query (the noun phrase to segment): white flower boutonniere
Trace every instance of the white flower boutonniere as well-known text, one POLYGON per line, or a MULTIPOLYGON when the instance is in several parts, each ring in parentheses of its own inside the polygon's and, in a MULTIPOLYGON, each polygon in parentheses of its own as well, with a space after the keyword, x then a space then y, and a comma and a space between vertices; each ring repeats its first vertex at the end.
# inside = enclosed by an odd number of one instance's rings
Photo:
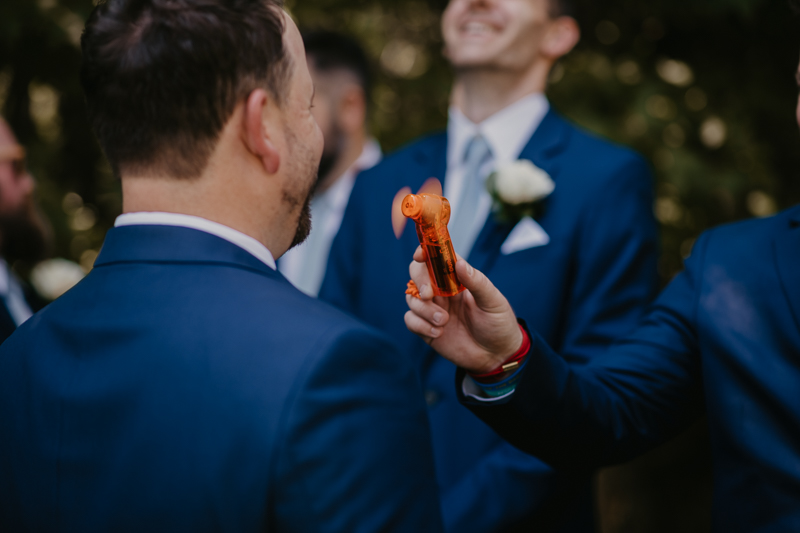
POLYGON ((538 167, 528 160, 519 160, 502 165, 487 178, 486 185, 494 203, 494 210, 498 218, 507 222, 516 222, 527 216, 535 219, 542 214, 543 202, 555 189, 555 185, 548 173, 538 167))

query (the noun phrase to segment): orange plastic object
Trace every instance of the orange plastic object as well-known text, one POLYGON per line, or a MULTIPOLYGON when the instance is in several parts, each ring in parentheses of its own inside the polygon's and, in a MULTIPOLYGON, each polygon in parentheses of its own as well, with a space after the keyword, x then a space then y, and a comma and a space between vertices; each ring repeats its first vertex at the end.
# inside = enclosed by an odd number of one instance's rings
POLYGON ((432 283, 432 287, 435 295, 449 297, 461 292, 466 289, 458 280, 455 270, 456 257, 447 227, 450 217, 450 205, 447 199, 439 195, 422 193, 417 195, 409 194, 402 200, 402 215, 414 220, 419 241, 427 255, 426 263, 432 283))
POLYGON ((408 282, 407 287, 405 294, 411 295, 412 297, 420 299, 420 294, 418 289, 414 281, 412 280, 408 282))

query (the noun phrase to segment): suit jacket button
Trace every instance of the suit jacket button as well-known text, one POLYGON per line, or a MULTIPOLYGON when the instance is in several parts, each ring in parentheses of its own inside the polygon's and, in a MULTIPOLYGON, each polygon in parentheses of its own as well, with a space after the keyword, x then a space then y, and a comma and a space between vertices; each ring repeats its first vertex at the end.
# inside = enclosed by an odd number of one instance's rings
POLYGON ((425 400, 428 407, 432 407, 439 402, 440 398, 439 393, 434 390, 427 390, 425 393, 425 400))

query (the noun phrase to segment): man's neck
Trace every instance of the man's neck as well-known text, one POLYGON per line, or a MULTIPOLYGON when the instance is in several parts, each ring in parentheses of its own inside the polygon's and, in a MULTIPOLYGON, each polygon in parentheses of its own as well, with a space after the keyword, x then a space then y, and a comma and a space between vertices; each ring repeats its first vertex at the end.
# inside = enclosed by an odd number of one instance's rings
MULTIPOLYGON (((208 180, 199 179, 193 183, 178 179, 139 177, 123 178, 122 182, 123 194, 123 213, 144 212, 162 212, 182 214, 200 217, 229 227, 254 238, 269 249, 275 258, 284 253, 289 244, 282 235, 290 230, 281 231, 282 226, 291 226, 279 213, 280 209, 265 202, 252 201, 256 194, 236 195, 236 188, 232 184, 220 186, 208 180)), ((274 194, 273 197, 280 198, 280 194, 274 194)))
POLYGON ((330 170, 325 176, 321 176, 317 186, 315 194, 320 194, 326 191, 337 182, 358 159, 363 152, 367 137, 365 131, 360 131, 347 137, 342 150, 336 162, 330 170))
POLYGON ((531 94, 545 92, 550 65, 537 64, 524 73, 495 69, 474 69, 462 71, 457 74, 456 84, 459 88, 459 96, 455 104, 468 119, 474 123, 478 124, 510 105, 531 94))

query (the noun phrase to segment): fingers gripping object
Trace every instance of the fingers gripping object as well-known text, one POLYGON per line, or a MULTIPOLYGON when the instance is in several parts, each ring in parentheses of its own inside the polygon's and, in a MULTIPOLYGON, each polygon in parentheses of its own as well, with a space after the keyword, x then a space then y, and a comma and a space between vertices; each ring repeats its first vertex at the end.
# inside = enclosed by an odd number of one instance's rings
MULTIPOLYGON (((455 269, 456 257, 447 227, 450 217, 450 205, 447 199, 439 195, 424 193, 420 194, 409 194, 404 197, 401 207, 404 216, 414 220, 419 241, 426 254, 426 263, 435 296, 451 297, 466 289, 458 280, 455 269)), ((409 284, 406 293, 419 298, 419 292, 412 280, 409 284)))

